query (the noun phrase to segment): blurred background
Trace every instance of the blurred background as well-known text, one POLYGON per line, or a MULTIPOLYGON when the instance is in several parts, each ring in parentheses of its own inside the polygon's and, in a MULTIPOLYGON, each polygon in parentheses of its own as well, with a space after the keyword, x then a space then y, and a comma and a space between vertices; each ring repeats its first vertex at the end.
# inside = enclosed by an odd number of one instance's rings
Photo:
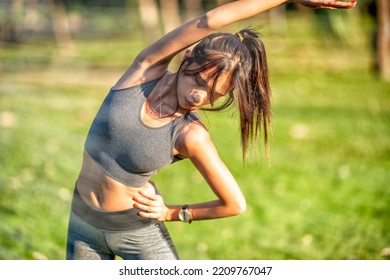
MULTIPOLYGON (((254 149, 246 163, 242 161, 237 118, 233 111, 201 113, 222 158, 235 176, 247 198, 248 209, 242 216, 210 221, 197 221, 191 224, 166 223, 182 259, 390 259, 390 153, 389 0, 360 0, 354 10, 311 10, 291 3, 228 27, 223 31, 234 32, 248 26, 260 26, 263 40, 267 48, 273 94, 273 134, 270 140, 270 163, 262 148, 254 149)), ((0 259, 64 259, 67 228, 72 191, 80 169, 84 141, 94 115, 110 88, 127 68, 140 50, 179 24, 226 1, 200 0, 100 0, 96 1, 18 0, 1 0, 0 8, 0 259)), ((160 171, 155 179, 167 204, 193 203, 215 198, 206 183, 188 161, 183 161, 160 171)), ((172 71, 178 66, 174 60, 172 71)))

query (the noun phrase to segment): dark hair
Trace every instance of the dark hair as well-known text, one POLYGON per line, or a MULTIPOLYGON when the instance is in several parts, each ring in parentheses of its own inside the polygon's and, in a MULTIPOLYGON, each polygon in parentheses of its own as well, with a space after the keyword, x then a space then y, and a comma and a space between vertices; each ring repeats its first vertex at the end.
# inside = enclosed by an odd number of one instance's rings
POLYGON ((248 145, 253 143, 263 131, 265 148, 268 156, 268 130, 271 124, 271 119, 270 102, 271 92, 269 82, 269 73, 267 64, 265 47, 256 30, 247 28, 240 31, 234 35, 227 33, 214 33, 205 38, 195 46, 190 57, 186 58, 180 66, 179 71, 189 75, 194 75, 210 69, 213 80, 212 92, 214 90, 218 80, 222 73, 230 73, 224 88, 226 92, 226 98, 222 105, 215 107, 212 99, 211 101, 211 108, 200 108, 203 110, 216 111, 224 109, 231 105, 234 101, 238 106, 240 118, 241 134, 243 158, 245 159, 247 153, 248 145), (196 63, 199 67, 189 69, 182 66, 196 63))

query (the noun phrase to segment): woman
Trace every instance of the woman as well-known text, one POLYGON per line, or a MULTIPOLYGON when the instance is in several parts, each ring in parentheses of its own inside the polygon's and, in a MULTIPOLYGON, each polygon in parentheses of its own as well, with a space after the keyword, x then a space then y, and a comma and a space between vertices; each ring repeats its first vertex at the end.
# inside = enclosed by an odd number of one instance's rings
MULTIPOLYGON (((86 141, 82 168, 76 183, 68 232, 67 259, 114 259, 117 255, 124 259, 178 259, 177 253, 163 222, 180 220, 184 222, 233 216, 242 213, 246 207, 245 199, 236 181, 219 157, 206 128, 195 111, 209 104, 212 110, 219 110, 228 107, 234 100, 239 110, 244 157, 248 146, 261 132, 264 136, 264 144, 267 145, 267 130, 270 119, 270 91, 265 50, 261 41, 253 30, 245 29, 235 34, 213 33, 216 29, 250 17, 287 2, 283 0, 241 0, 222 5, 172 31, 141 52, 129 68, 111 89, 92 124, 86 141), (176 161, 189 158, 216 194, 217 200, 190 205, 166 205, 150 179, 159 169, 176 161), (192 51, 187 50, 177 73, 171 73, 167 69, 172 57, 199 41, 192 51), (224 101, 218 106, 214 103, 220 99, 224 101)), ((316 8, 351 8, 356 5, 356 0, 346 2, 318 0, 296 0, 297 3, 316 8)))

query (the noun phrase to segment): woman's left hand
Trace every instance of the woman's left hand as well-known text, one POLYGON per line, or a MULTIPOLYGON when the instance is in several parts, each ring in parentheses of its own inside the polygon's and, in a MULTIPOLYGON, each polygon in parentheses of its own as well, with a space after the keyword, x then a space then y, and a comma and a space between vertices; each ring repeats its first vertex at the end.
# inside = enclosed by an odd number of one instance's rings
POLYGON ((314 8, 335 9, 348 9, 352 8, 357 4, 357 0, 340 1, 338 0, 292 0, 289 2, 294 2, 303 5, 307 7, 314 8))
POLYGON ((160 221, 165 221, 168 210, 161 195, 152 193, 145 191, 140 191, 137 195, 133 197, 134 204, 133 206, 143 211, 139 212, 139 214, 141 217, 159 220, 160 221))

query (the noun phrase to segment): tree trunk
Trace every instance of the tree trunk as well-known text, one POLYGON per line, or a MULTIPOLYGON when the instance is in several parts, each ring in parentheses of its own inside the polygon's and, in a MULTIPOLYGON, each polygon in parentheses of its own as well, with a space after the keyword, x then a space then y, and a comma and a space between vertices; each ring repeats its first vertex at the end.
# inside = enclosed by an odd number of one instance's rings
POLYGON ((202 10, 202 5, 201 0, 184 0, 184 8, 185 6, 184 13, 184 20, 187 21, 191 20, 191 19, 195 18, 201 14, 202 10))
POLYGON ((16 24, 14 18, 17 18, 17 14, 22 7, 23 1, 21 0, 11 0, 6 2, 8 3, 4 3, 5 8, 5 20, 2 22, 0 22, 0 41, 15 43, 18 42, 18 37, 17 22, 16 24))
POLYGON ((159 36, 159 15, 156 0, 139 0, 139 8, 141 19, 142 24, 144 29, 145 37, 148 43, 151 43, 155 41, 159 36))
POLYGON ((390 79, 389 51, 390 41, 390 7, 389 0, 377 0, 377 7, 378 25, 377 48, 377 56, 378 68, 380 76, 384 79, 389 81, 390 79))
POLYGON ((75 55, 75 45, 72 38, 71 33, 70 26, 66 10, 65 5, 63 0, 51 0, 50 3, 51 7, 52 25, 57 45, 59 49, 59 53, 61 57, 67 57, 75 55))
POLYGON ((38 0, 27 0, 25 3, 25 14, 23 22, 23 29, 29 31, 34 31, 39 28, 41 28, 43 24, 41 22, 41 17, 38 10, 38 4, 39 6, 38 0))
POLYGON ((161 9, 162 21, 163 21, 164 33, 167 33, 177 27, 181 24, 180 12, 178 2, 177 0, 160 0, 161 9))

